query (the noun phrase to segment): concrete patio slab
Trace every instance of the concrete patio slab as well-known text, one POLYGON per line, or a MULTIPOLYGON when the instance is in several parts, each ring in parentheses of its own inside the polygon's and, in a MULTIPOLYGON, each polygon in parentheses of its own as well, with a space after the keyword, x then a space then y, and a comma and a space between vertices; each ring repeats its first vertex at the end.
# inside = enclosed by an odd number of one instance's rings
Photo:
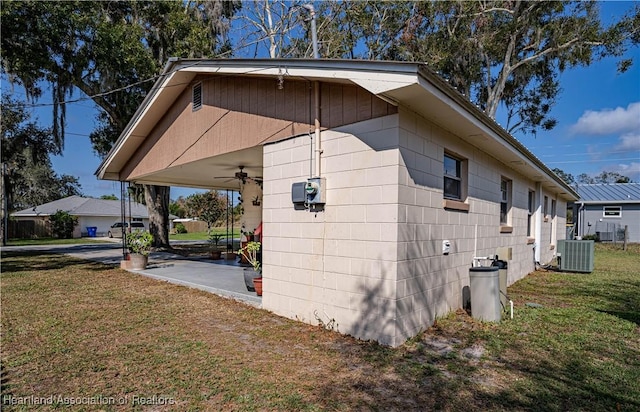
POLYGON ((244 271, 253 269, 230 264, 228 262, 203 259, 187 259, 181 256, 160 252, 150 254, 148 267, 144 270, 131 270, 131 272, 138 273, 149 277, 199 289, 219 295, 232 298, 260 307, 262 299, 253 292, 247 291, 244 281, 244 271))
MULTIPOLYGON (((165 281, 194 288, 241 301, 257 307, 261 306, 262 299, 253 292, 247 291, 244 281, 244 270, 253 270, 224 260, 214 260, 202 258, 189 258, 166 252, 152 252, 149 257, 149 263, 147 268, 143 270, 129 270, 130 272, 165 281)), ((82 259, 98 262, 109 265, 119 266, 122 259, 122 249, 119 243, 105 243, 70 245, 14 246, 3 247, 4 251, 15 250, 28 250, 46 253, 61 253, 82 259)))

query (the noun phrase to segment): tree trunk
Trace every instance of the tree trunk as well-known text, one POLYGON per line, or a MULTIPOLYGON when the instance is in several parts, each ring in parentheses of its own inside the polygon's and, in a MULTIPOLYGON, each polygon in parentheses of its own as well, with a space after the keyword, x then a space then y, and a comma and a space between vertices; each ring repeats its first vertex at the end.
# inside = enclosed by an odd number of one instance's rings
POLYGON ((170 187, 164 186, 160 186, 144 185, 145 198, 149 215, 149 230, 153 237, 153 247, 165 247, 170 248, 169 241, 169 211, 170 187))
POLYGON ((2 202, 1 206, 2 210, 2 219, 0 223, 1 227, 2 245, 6 247, 6 242, 8 238, 7 232, 8 212, 7 185, 6 168, 6 164, 2 162, 2 176, 0 182, 2 185, 2 202))
POLYGON ((276 31, 274 30, 270 4, 268 0, 265 3, 265 12, 267 16, 267 21, 268 27, 265 27, 269 40, 270 45, 269 46, 269 54, 272 59, 277 57, 276 53, 277 51, 277 44, 275 38, 276 31))

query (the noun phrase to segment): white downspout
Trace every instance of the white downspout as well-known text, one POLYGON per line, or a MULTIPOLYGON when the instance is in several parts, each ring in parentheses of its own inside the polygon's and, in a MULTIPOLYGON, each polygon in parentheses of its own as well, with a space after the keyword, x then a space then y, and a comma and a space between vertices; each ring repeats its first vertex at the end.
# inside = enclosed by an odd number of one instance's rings
POLYGON ((534 257, 536 263, 540 263, 541 255, 542 224, 542 183, 537 181, 536 186, 536 208, 534 217, 535 225, 534 235, 535 237, 535 253, 534 257))
POLYGON ((314 84, 314 90, 315 94, 314 98, 315 102, 315 141, 316 145, 315 154, 315 171, 316 177, 321 177, 321 159, 323 151, 322 150, 321 128, 320 121, 320 84, 317 80, 314 84))
POLYGON ((574 236, 577 238, 581 239, 585 231, 584 228, 584 213, 585 215, 584 207, 585 207, 584 203, 581 203, 577 213, 578 217, 578 224, 576 229, 577 231, 574 236))

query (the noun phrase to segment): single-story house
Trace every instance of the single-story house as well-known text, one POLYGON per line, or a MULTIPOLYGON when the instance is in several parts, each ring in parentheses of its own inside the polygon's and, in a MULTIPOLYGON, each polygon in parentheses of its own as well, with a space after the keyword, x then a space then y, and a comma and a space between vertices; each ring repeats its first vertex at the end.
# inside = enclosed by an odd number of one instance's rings
POLYGON ((513 137, 424 64, 374 61, 314 60, 248 60, 172 59, 96 173, 102 179, 214 189, 233 189, 241 191, 245 213, 241 224, 248 232, 263 223, 263 308, 284 316, 314 324, 321 323, 357 337, 396 346, 430 326, 436 318, 462 306, 473 257, 499 254, 508 261, 508 283, 517 281, 535 269, 535 263, 552 261, 557 240, 565 238, 566 204, 577 199, 577 193, 513 137))
MULTIPOLYGON (((82 197, 78 196, 69 196, 61 199, 16 212, 11 215, 12 219, 19 221, 48 221, 49 216, 60 210, 65 211, 78 218, 78 224, 74 231, 74 238, 88 236, 88 227, 96 227, 96 236, 106 236, 111 225, 122 220, 122 202, 118 200, 108 200, 82 197)), ((125 218, 127 222, 130 218, 134 221, 142 221, 147 229, 149 221, 147 207, 142 204, 134 202, 125 202, 125 218)))
POLYGON ((623 241, 625 226, 627 227, 627 241, 636 243, 640 241, 640 183, 618 183, 614 184, 589 184, 579 185, 577 189, 580 199, 574 203, 574 215, 576 219, 575 235, 582 237, 589 235, 597 235, 600 241, 623 241))

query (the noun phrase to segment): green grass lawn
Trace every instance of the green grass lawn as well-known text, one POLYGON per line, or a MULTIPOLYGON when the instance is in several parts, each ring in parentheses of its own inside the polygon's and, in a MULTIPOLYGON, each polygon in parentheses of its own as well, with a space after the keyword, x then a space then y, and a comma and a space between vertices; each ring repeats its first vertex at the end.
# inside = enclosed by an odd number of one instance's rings
POLYGON ((17 246, 40 245, 68 244, 86 244, 105 243, 109 243, 109 241, 102 240, 94 238, 82 237, 84 238, 64 239, 53 238, 31 239, 9 239, 6 246, 17 246))
MULTIPOLYGON (((177 234, 170 234, 170 240, 196 240, 209 241, 209 235, 206 231, 204 232, 197 232, 177 234)), ((215 234, 225 237, 227 232, 226 228, 215 228, 211 230, 215 234)), ((232 233, 229 229, 230 237, 239 238, 240 236, 240 229, 236 228, 232 233)))
POLYGON ((298 410, 317 411, 323 410, 560 411, 640 411, 640 248, 637 244, 625 252, 597 244, 594 273, 588 274, 535 272, 507 290, 515 302, 515 317, 496 324, 478 322, 461 310, 437 321, 433 327, 396 349, 356 340, 325 329, 293 321, 212 294, 157 281, 117 269, 64 256, 2 252, 2 410, 186 410, 298 410), (113 405, 11 405, 32 395, 37 398, 113 400, 113 405), (541 304, 539 308, 526 307, 527 301, 541 304))
POLYGON ((501 386, 496 392, 483 394, 483 405, 489 408, 499 405, 509 408, 532 410, 640 410, 640 246, 632 244, 626 253, 617 246, 596 244, 595 271, 590 274, 576 273, 536 272, 510 287, 508 292, 516 303, 515 320, 504 320, 500 324, 472 328, 472 333, 461 336, 458 331, 466 320, 457 315, 438 321, 438 328, 461 339, 463 347, 478 341, 487 348, 499 374, 496 380, 501 386), (543 308, 532 308, 524 305, 529 302, 541 304, 543 308))
MULTIPOLYGON (((79 244, 102 243, 109 242, 94 238, 82 237, 84 238, 68 239, 47 238, 39 239, 9 239, 6 246, 46 245, 49 244, 79 244)), ((180 234, 170 234, 170 240, 200 240, 204 242, 209 240, 209 234, 206 232, 196 232, 180 234)), ((226 228, 212 228, 212 233, 225 237, 227 232, 226 228)), ((236 228, 232 233, 230 230, 230 237, 238 238, 241 236, 240 229, 236 228)))

